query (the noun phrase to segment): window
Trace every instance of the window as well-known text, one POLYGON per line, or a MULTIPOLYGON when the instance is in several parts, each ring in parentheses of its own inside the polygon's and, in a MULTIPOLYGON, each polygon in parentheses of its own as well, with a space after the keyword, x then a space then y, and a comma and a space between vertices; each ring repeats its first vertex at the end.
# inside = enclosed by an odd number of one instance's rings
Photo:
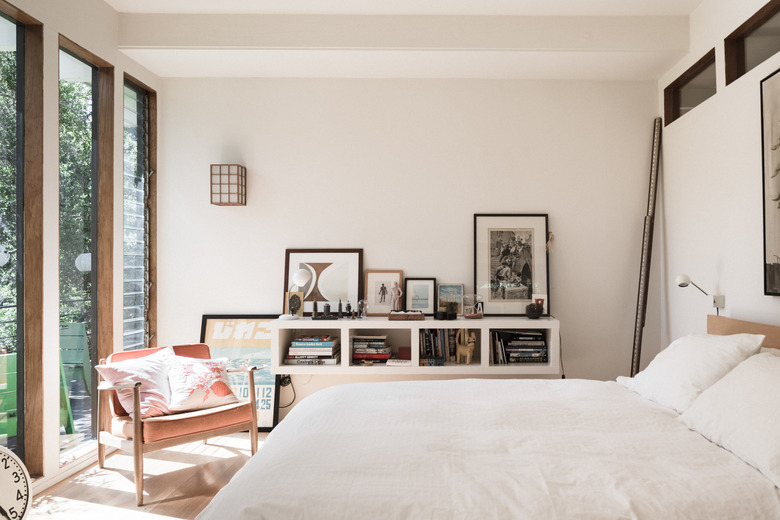
POLYGON ((726 84, 728 85, 773 55, 780 51, 780 0, 772 0, 724 40, 726 68, 726 84))
POLYGON ((668 86, 664 91, 665 126, 669 124, 688 112, 716 93, 715 50, 713 49, 668 86))
POLYGON ((96 275, 97 155, 97 68, 64 50, 60 50, 60 216, 59 220, 60 330, 61 395, 68 396, 61 402, 60 419, 60 452, 66 452, 93 438, 93 386, 92 367, 96 358, 95 341, 96 307, 96 275))
POLYGON ((123 326, 123 348, 127 350, 148 347, 151 335, 149 314, 150 306, 151 269, 149 252, 151 231, 150 226, 150 177, 153 173, 150 164, 150 96, 146 90, 127 80, 124 86, 124 177, 123 216, 124 222, 123 257, 124 261, 123 326))
POLYGON ((24 163, 23 122, 24 92, 23 69, 24 27, 0 15, 0 445, 7 447, 23 456, 24 440, 24 386, 23 382, 24 350, 23 304, 24 256, 23 251, 24 217, 23 213, 24 163))

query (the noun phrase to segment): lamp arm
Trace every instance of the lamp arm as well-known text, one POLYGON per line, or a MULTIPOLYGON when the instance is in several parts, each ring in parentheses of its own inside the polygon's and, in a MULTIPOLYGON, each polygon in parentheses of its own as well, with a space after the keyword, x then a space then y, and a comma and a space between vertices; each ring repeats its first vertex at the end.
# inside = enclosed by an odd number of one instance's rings
POLYGON ((709 296, 707 292, 706 292, 700 287, 692 281, 690 283, 704 294, 709 296))

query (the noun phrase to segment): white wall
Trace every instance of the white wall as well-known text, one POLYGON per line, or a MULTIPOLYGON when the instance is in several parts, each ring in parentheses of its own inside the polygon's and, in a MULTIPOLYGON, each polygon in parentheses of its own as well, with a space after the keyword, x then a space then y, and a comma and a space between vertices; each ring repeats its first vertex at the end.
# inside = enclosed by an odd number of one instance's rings
POLYGON ((691 332, 704 332, 705 314, 715 313, 710 300, 694 289, 674 288, 674 275, 684 271, 707 292, 718 291, 726 296, 726 307, 721 313, 735 318, 780 325, 780 298, 763 295, 763 231, 760 81, 780 67, 780 54, 769 59, 728 86, 725 85, 723 39, 765 4, 764 0, 733 2, 726 0, 704 0, 691 18, 691 53, 659 81, 659 103, 666 86, 712 48, 716 48, 717 94, 665 128, 663 146, 664 206, 663 225, 665 232, 663 295, 663 334, 672 338, 691 332))
POLYGON ((285 248, 364 248, 364 268, 395 268, 412 277, 436 277, 438 281, 473 285, 473 214, 478 213, 547 213, 555 239, 550 260, 551 310, 561 321, 566 376, 608 379, 629 372, 643 219, 645 213, 653 120, 657 113, 655 82, 603 82, 480 80, 165 79, 160 103, 159 226, 159 340, 162 345, 196 340, 202 313, 277 313, 281 312, 285 248), (246 207, 218 207, 209 204, 209 163, 238 162, 248 167, 248 202, 246 207))

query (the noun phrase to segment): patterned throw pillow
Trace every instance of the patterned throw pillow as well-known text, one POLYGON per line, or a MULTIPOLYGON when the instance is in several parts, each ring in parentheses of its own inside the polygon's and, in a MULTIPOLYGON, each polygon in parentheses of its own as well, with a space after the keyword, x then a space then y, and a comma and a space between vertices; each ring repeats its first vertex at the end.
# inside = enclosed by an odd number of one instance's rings
POLYGON ((237 396, 230 390, 226 368, 226 359, 199 359, 181 356, 170 356, 169 360, 168 375, 171 393, 168 409, 173 413, 214 407, 238 402, 237 396))

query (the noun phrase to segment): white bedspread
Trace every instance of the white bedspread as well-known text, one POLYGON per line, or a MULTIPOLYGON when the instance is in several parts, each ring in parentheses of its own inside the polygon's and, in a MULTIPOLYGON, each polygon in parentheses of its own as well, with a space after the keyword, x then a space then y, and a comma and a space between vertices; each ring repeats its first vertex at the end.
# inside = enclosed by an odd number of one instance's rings
POLYGON ((646 401, 617 383, 575 380, 455 380, 441 381, 351 384, 323 390, 303 400, 270 434, 261 449, 203 511, 198 520, 291 519, 601 519, 635 518, 652 519, 780 519, 780 495, 772 483, 756 470, 679 423, 675 412, 646 401))

